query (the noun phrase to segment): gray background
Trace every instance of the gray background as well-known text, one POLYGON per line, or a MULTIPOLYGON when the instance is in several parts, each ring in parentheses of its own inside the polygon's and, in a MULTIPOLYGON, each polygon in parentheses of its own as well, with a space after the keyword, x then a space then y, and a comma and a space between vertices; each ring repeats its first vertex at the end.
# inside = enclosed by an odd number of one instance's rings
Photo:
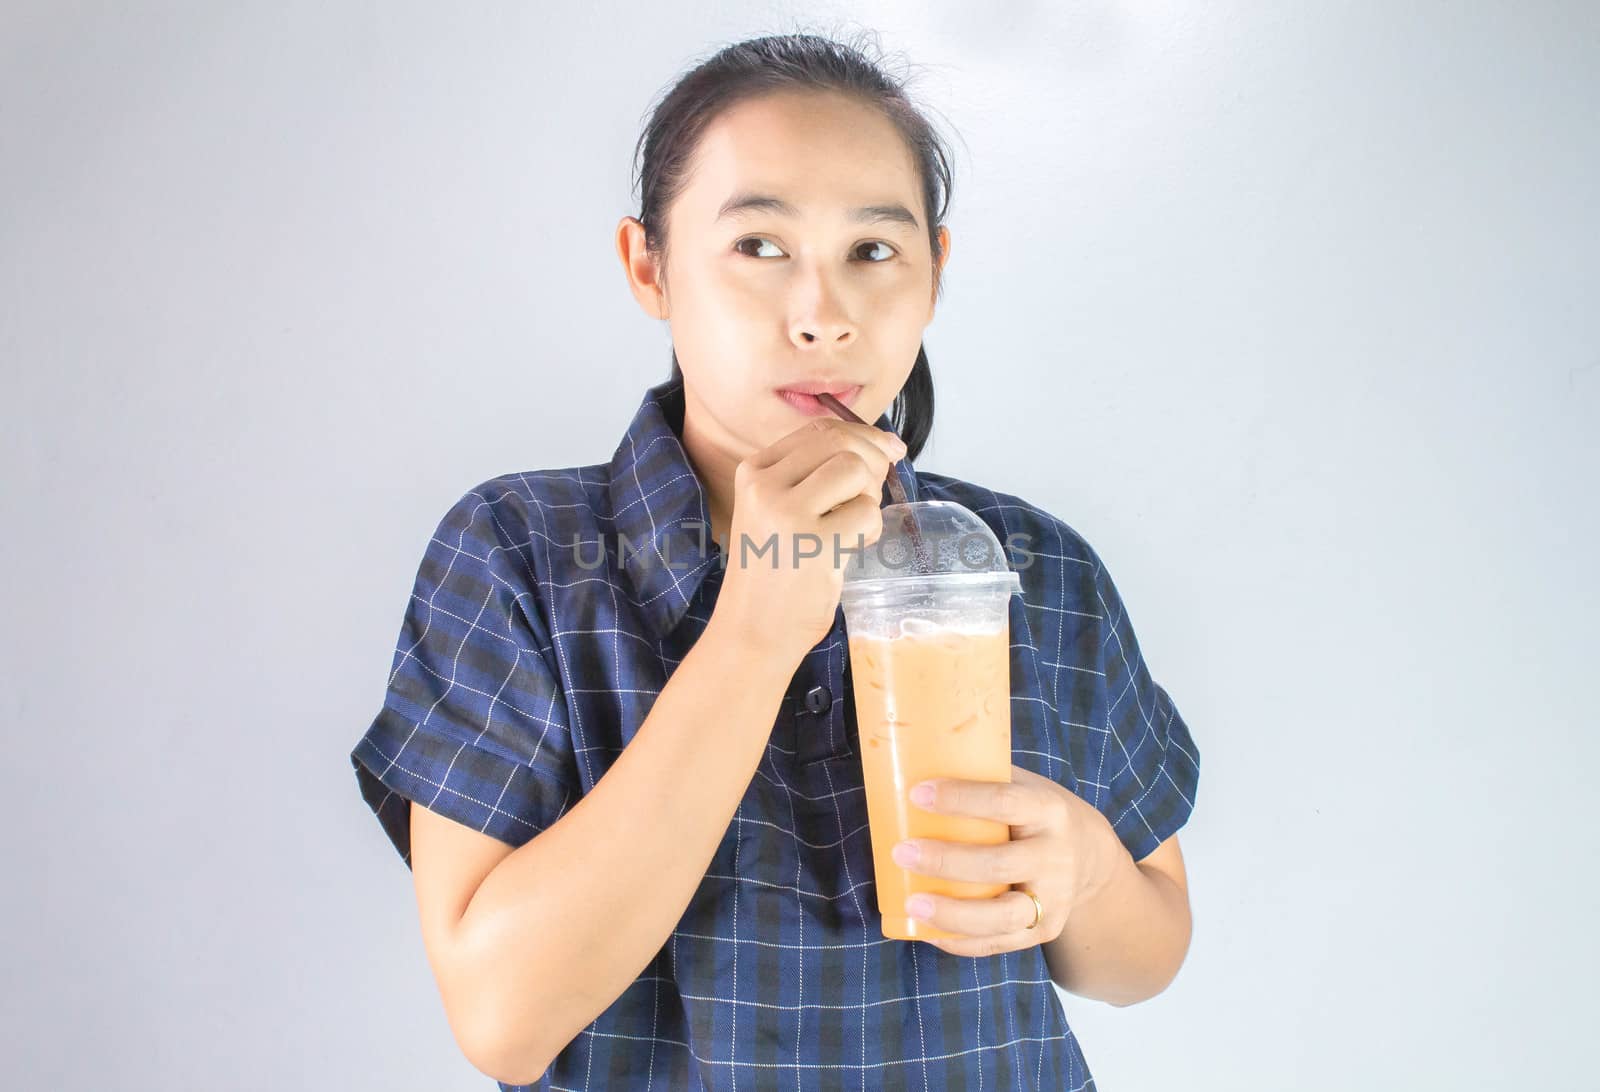
POLYGON ((1063 996, 1103 1090, 1578 1087, 1597 971, 1592 679, 1600 342, 1597 189, 1600 12, 1581 3, 639 5, 5 4, 0 29, 0 353, 4 363, 4 754, 4 1084, 43 1088, 488 1088, 451 1040, 421 946, 409 876, 359 797, 346 755, 379 705, 409 584, 437 518, 469 486, 500 473, 606 460, 646 386, 666 375, 669 337, 628 295, 611 234, 630 203, 629 159, 648 104, 677 74, 721 44, 764 31, 873 28, 921 69, 913 90, 959 138, 948 291, 927 337, 941 408, 924 466, 1015 492, 1069 521, 1102 553, 1128 601, 1147 658, 1193 728, 1203 757, 1197 812, 1183 831, 1197 932, 1173 987, 1128 1010, 1063 996))

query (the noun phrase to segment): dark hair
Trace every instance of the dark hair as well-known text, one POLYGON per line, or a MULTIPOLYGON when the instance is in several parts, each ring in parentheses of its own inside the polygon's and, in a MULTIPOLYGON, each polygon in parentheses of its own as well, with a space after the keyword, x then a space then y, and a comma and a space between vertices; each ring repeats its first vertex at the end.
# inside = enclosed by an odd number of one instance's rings
MULTIPOLYGON (((937 233, 948 208, 952 177, 949 153, 942 140, 905 92, 909 80, 892 78, 858 46, 808 32, 755 38, 727 46, 683 76, 656 105, 634 151, 637 162, 642 148, 642 166, 636 179, 647 248, 664 274, 667 251, 665 211, 685 186, 688 163, 704 130, 720 112, 744 100, 777 91, 795 89, 841 92, 880 109, 902 134, 913 154, 922 185, 925 215, 935 270, 935 298, 942 296, 943 280, 939 270, 942 253, 937 233)), ((915 365, 892 406, 891 423, 907 446, 907 457, 914 460, 925 445, 932 427, 935 394, 925 347, 920 346, 915 365)), ((672 379, 683 376, 673 349, 672 379)))

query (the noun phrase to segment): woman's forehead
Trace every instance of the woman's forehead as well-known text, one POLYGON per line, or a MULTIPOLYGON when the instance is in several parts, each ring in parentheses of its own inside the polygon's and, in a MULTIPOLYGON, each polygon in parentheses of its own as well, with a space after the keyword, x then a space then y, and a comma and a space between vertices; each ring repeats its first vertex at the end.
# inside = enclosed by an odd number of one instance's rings
POLYGON ((910 149, 893 124, 879 112, 853 103, 823 102, 814 98, 812 107, 762 100, 732 107, 704 130, 692 160, 683 197, 697 206, 697 217, 707 222, 754 212, 778 216, 796 214, 827 219, 848 217, 859 220, 856 210, 902 207, 917 209, 918 179, 910 149), (749 201, 753 197, 777 199, 770 201, 749 201))

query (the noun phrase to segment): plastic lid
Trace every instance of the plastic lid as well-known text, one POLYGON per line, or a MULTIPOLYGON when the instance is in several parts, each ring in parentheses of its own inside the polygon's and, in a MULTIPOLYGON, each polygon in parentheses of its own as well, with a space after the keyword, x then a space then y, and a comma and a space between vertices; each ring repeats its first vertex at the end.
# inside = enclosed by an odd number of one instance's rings
POLYGON ((1020 591, 1020 577, 1009 568, 1003 547, 987 524, 969 509, 953 501, 933 500, 890 504, 882 508, 883 532, 877 541, 849 554, 842 554, 845 591, 880 587, 890 582, 935 579, 942 583, 953 580, 1010 585, 1012 591, 1020 591))

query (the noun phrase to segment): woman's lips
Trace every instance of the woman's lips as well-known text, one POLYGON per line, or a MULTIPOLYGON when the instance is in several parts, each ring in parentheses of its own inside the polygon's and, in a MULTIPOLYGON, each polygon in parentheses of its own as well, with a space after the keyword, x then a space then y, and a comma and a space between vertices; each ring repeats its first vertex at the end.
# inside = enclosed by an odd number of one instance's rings
MULTIPOLYGON (((831 415, 831 411, 814 395, 786 389, 781 389, 776 392, 778 396, 794 409, 808 416, 831 415)), ((858 385, 828 392, 848 407, 863 388, 858 385)))

